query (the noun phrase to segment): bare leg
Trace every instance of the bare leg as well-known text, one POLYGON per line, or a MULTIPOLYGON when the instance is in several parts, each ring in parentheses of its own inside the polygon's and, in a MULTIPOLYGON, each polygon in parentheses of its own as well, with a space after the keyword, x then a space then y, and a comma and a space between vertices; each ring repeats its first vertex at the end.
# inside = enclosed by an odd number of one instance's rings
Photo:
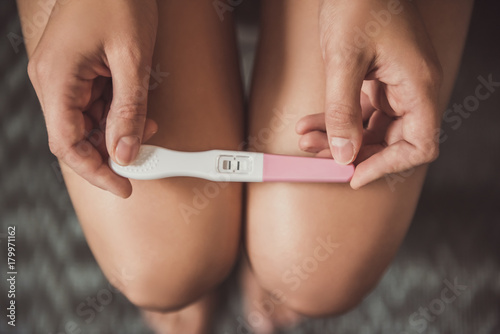
MULTIPOLYGON (((239 243, 241 204, 241 184, 224 185, 196 179, 181 178, 146 181, 132 181, 133 195, 125 200, 92 186, 62 164, 63 175, 76 212, 92 252, 107 278, 135 304, 148 312, 168 312, 180 310, 195 301, 199 301, 182 315, 174 315, 169 319, 178 319, 195 313, 195 318, 205 321, 206 301, 203 297, 222 281, 230 271, 236 258, 239 243)), ((236 149, 242 138, 242 96, 232 20, 229 13, 225 13, 225 20, 221 22, 210 0, 182 1, 159 1, 159 28, 152 68, 169 73, 150 93, 148 115, 158 123, 159 131, 148 143, 179 150, 236 149)), ((27 0, 19 0, 20 15, 29 18, 40 10, 35 3, 27 0)), ((26 41, 29 55, 34 50, 43 30, 43 25, 26 41)), ((204 326, 193 326, 188 329, 177 329, 173 332, 187 332, 204 326)), ((148 319, 170 318, 148 313, 148 319)))
POLYGON ((211 313, 217 306, 217 296, 215 291, 207 294, 197 301, 176 312, 161 312, 142 310, 142 314, 143 318, 148 325, 152 329, 158 334, 165 334, 186 333, 191 334, 202 333, 206 333, 208 328, 210 328, 213 314, 211 313))
MULTIPOLYGON (((306 316, 320 316, 342 313, 357 305, 376 284, 393 257, 403 239, 413 216, 428 166, 421 166, 392 189, 383 179, 354 192, 348 185, 328 184, 251 184, 248 188, 246 243, 250 264, 256 279, 264 289, 281 293, 285 303, 276 306, 271 318, 281 313, 280 308, 286 307, 306 316)), ((298 147, 299 136, 294 131, 295 122, 304 115, 318 113, 324 111, 325 81, 318 32, 318 1, 263 1, 262 18, 262 32, 251 99, 250 118, 250 134, 255 137, 266 131, 268 139, 257 142, 258 149, 274 153, 306 155, 298 147), (274 109, 284 112, 288 123, 281 128, 273 128, 274 109)), ((444 69, 444 82, 441 94, 440 108, 445 108, 454 83, 463 47, 473 1, 442 1, 420 0, 417 5, 423 17, 444 69)), ((259 296, 248 295, 249 303, 259 296)))

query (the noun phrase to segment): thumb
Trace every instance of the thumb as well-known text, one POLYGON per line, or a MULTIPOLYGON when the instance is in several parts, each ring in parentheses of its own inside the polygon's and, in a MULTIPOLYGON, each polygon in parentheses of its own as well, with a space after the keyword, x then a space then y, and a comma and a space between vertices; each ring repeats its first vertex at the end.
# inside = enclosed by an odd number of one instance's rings
POLYGON ((367 68, 360 62, 353 62, 352 59, 337 61, 346 55, 336 55, 331 58, 325 56, 326 78, 325 123, 328 140, 333 157, 338 163, 344 164, 348 164, 354 161, 361 146, 363 132, 362 115, 360 101, 360 93, 366 71, 363 69, 367 68))
POLYGON ((121 54, 120 56, 115 58, 109 57, 109 65, 112 77, 113 91, 113 97, 106 123, 106 143, 109 154, 114 161, 121 165, 127 165, 135 160, 142 141, 146 119, 147 109, 147 103, 149 80, 149 74, 147 70, 149 62, 139 61, 137 57, 129 56, 121 54))

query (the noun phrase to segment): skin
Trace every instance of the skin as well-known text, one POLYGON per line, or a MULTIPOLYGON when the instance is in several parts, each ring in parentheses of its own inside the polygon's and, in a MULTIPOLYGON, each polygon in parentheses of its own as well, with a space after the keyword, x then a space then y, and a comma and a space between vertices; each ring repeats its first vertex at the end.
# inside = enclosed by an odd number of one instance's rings
MULTIPOLYGON (((249 135, 258 140, 251 143, 249 149, 281 154, 333 156, 340 162, 355 160, 357 170, 350 184, 248 184, 244 238, 249 263, 242 275, 247 293, 247 310, 276 288, 284 293, 285 300, 267 320, 281 324, 298 319, 296 315, 319 316, 342 313, 356 305, 373 288, 399 247, 413 216, 429 161, 438 154, 433 134, 449 97, 458 68, 471 9, 471 1, 420 0, 416 6, 407 4, 380 33, 366 41, 366 48, 353 45, 352 27, 362 27, 373 19, 367 12, 384 10, 385 2, 379 1, 325 1, 271 1, 262 3, 262 33, 256 64, 248 119, 249 135), (318 246, 317 237, 329 237, 339 247, 310 274, 299 269, 300 287, 295 289, 282 276, 313 254, 318 246), (333 147, 332 136, 352 141, 353 155, 333 147), (413 168, 392 188, 383 174, 413 168)), ((29 74, 41 103, 48 129, 50 150, 58 157, 71 199, 93 254, 108 279, 155 322, 155 328, 202 333, 210 303, 210 292, 228 275, 237 257, 241 222, 241 184, 220 185, 217 194, 187 219, 179 208, 192 205, 196 192, 215 185, 203 180, 180 178, 149 181, 126 180, 112 173, 105 163, 108 156, 124 164, 135 156, 136 148, 118 149, 119 138, 129 135, 145 142, 178 150, 237 149, 243 141, 243 103, 231 13, 225 12, 222 23, 209 0, 145 2, 108 0, 104 3, 72 1, 58 4, 47 24, 39 27, 26 44, 30 59, 29 74), (145 68, 158 66, 170 74, 152 91, 143 82, 145 68), (102 140, 86 139, 92 129, 95 135, 102 140)), ((29 19, 40 10, 32 0, 18 0, 21 17, 29 19)))
POLYGON ((38 44, 32 53, 28 68, 28 73, 39 98, 46 121, 51 152, 63 163, 92 184, 122 197, 128 197, 132 190, 130 181, 113 173, 107 164, 108 155, 123 166, 130 163, 137 154, 141 140, 150 138, 158 126, 150 120, 146 125, 148 85, 143 79, 151 65, 157 28, 158 12, 155 0, 138 1, 94 1, 72 1, 61 4, 50 18, 38 44), (122 15, 111 15, 118 12, 122 15))
MULTIPOLYGON (((255 332, 264 333, 274 326, 282 325, 285 318, 295 321, 296 316, 290 315, 290 310, 300 315, 318 317, 343 313, 353 308, 374 288, 402 242, 415 210, 427 169, 425 164, 399 175, 400 179, 391 187, 392 177, 379 179, 354 191, 348 185, 332 184, 249 184, 248 193, 245 240, 252 277, 247 274, 242 283, 247 292, 246 301, 248 315, 253 311, 263 312, 256 306, 269 299, 269 291, 283 292, 284 303, 275 303, 274 312, 254 327, 255 332), (317 261, 317 268, 307 273, 304 265, 307 258, 314 257, 319 238, 329 237, 339 245, 325 261, 317 261), (250 282, 254 279, 263 289, 260 293, 256 293, 250 282)), ((262 35, 258 52, 251 99, 250 134, 256 137, 261 129, 272 127, 273 121, 271 110, 276 109, 283 110, 289 117, 289 126, 275 132, 271 140, 260 143, 259 148, 265 152, 284 154, 315 155, 328 148, 327 125, 322 114, 315 112, 325 110, 329 99, 328 73, 325 69, 324 52, 318 37, 322 28, 317 18, 322 8, 313 2, 273 1, 265 3, 262 9, 261 23, 262 35)), ((423 21, 442 66, 443 77, 435 112, 439 114, 447 105, 457 73, 467 31, 472 1, 422 1, 417 2, 418 14, 423 21)), ((368 138, 372 130, 381 133, 380 142, 391 136, 391 121, 381 112, 375 111, 364 133, 368 138)), ((359 103, 367 110, 374 109, 362 94, 366 85, 374 83, 365 80, 359 103)), ((356 173, 364 162, 366 167, 373 156, 356 167, 356 173)), ((388 25, 386 29, 399 30, 397 26, 388 25)), ((361 161, 363 148, 357 156, 361 161)))
POLYGON ((362 149, 351 184, 354 190, 387 174, 401 172, 434 160, 438 154, 438 142, 435 138, 442 114, 438 106, 438 95, 442 77, 442 71, 435 51, 418 10, 412 3, 404 1, 368 0, 357 1, 341 0, 324 0, 319 3, 319 30, 321 51, 323 56, 326 86, 324 122, 316 122, 308 117, 298 125, 299 133, 304 134, 317 130, 326 132, 331 152, 338 162, 347 164, 355 160, 362 149), (369 125, 367 131, 363 134, 361 99, 361 93, 364 99, 364 118, 368 119, 376 109, 382 111, 369 125), (385 23, 379 23, 372 14, 386 15, 385 23), (354 27, 364 30, 363 38, 354 27), (384 122, 381 118, 389 120, 384 122))
MULTIPOLYGON (((180 207, 194 207, 195 191, 203 193, 207 186, 212 190, 214 183, 199 179, 180 178, 145 181, 130 180, 134 192, 126 199, 94 186, 59 159, 65 183, 90 248, 107 278, 133 303, 143 310, 155 329, 167 320, 169 328, 182 327, 177 332, 196 332, 201 326, 191 320, 181 320, 194 314, 205 320, 208 295, 230 272, 238 254, 240 235, 242 185, 236 184, 221 185, 217 196, 205 202, 187 219, 181 212, 180 207)), ((242 107, 243 103, 232 17, 227 13, 223 23, 215 13, 211 1, 182 2, 176 1, 161 1, 157 9, 160 17, 152 63, 154 67, 170 74, 148 95, 148 116, 159 125, 157 132, 147 143, 178 150, 195 151, 217 148, 235 150, 243 139, 242 107)), ((30 1, 19 1, 20 16, 29 21, 40 9, 30 1)), ((30 62, 38 41, 41 31, 26 42, 30 62)), ((117 15, 115 11, 104 16, 117 15)), ((70 6, 72 1, 63 5, 70 6)))

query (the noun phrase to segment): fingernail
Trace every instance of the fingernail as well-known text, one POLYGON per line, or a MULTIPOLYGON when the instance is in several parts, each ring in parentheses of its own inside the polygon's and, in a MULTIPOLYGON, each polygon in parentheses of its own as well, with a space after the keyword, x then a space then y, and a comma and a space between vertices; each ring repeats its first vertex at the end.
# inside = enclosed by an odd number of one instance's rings
POLYGON ((132 162, 135 158, 139 150, 140 144, 139 138, 135 136, 125 136, 120 139, 116 148, 115 152, 115 156, 119 165, 127 165, 132 162))
POLYGON ((336 161, 341 164, 347 164, 351 163, 354 157, 354 147, 352 143, 349 139, 338 137, 331 137, 332 152, 333 156, 336 161))

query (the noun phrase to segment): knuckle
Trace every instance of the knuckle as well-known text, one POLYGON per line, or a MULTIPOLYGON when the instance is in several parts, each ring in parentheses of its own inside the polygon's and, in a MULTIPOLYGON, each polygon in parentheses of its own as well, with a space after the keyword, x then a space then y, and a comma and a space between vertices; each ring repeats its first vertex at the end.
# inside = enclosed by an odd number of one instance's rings
POLYGON ((324 50, 325 67, 326 73, 338 73, 339 71, 349 73, 357 73, 361 69, 366 67, 368 55, 365 51, 348 42, 343 39, 337 40, 328 39, 325 43, 324 50))
POLYGON ((337 49, 333 46, 337 43, 334 39, 334 36, 332 36, 331 29, 327 29, 323 31, 322 31, 320 35, 320 45, 322 52, 323 59, 328 60, 326 61, 330 62, 332 54, 337 49))
POLYGON ((423 164, 430 163, 434 161, 438 158, 439 154, 439 148, 437 145, 433 144, 426 147, 422 148, 418 151, 417 160, 418 163, 423 164))
POLYGON ((443 76, 443 71, 442 66, 438 63, 433 63, 427 70, 426 76, 427 80, 435 86, 440 87, 442 82, 443 76))
POLYGON ((442 66, 438 60, 424 60, 421 67, 419 73, 424 83, 430 86, 435 87, 440 87, 443 79, 443 70, 442 66))
POLYGON ((125 50, 124 51, 122 55, 122 58, 125 64, 129 64, 139 69, 142 63, 142 58, 143 58, 142 54, 143 52, 137 46, 133 46, 131 45, 125 50))
POLYGON ((61 144, 59 142, 49 138, 49 140, 48 144, 50 152, 57 157, 63 159, 65 150, 61 144))
POLYGON ((312 149, 313 149, 314 145, 313 141, 308 136, 303 136, 299 142, 299 148, 305 151, 308 151, 312 149))
POLYGON ((370 44, 364 45, 359 45, 355 43, 349 38, 344 37, 337 34, 335 29, 324 29, 320 35, 320 44, 323 58, 325 62, 325 69, 327 73, 336 73, 340 69, 350 71, 356 71, 365 67, 369 62, 372 52, 372 48, 370 44))
POLYGON ((135 103, 129 103, 121 105, 115 108, 114 113, 113 111, 114 116, 122 120, 133 122, 143 122, 145 119, 147 111, 145 104, 133 102, 135 103))
POLYGON ((34 56, 28 63, 27 72, 28 70, 28 76, 32 79, 40 78, 44 76, 49 70, 49 65, 45 59, 34 56))
POLYGON ((385 157, 386 161, 386 174, 395 174, 400 172, 401 170, 401 165, 405 164, 405 162, 397 164, 392 162, 396 161, 400 160, 399 159, 402 155, 402 151, 398 146, 397 148, 392 150, 388 150, 385 157))
POLYGON ((356 121, 356 116, 353 112, 353 108, 347 105, 340 104, 336 103, 332 103, 327 106, 327 111, 325 117, 325 122, 328 128, 333 130, 338 129, 343 129, 351 127, 356 121))
POLYGON ((120 39, 121 43, 113 44, 112 51, 124 66, 130 67, 130 71, 135 71, 139 72, 147 70, 142 66, 144 66, 145 54, 146 54, 144 46, 133 39, 133 37, 124 36, 120 39))
POLYGON ((425 151, 424 158, 426 163, 429 163, 436 160, 439 156, 439 147, 436 145, 432 145, 430 148, 425 151))

